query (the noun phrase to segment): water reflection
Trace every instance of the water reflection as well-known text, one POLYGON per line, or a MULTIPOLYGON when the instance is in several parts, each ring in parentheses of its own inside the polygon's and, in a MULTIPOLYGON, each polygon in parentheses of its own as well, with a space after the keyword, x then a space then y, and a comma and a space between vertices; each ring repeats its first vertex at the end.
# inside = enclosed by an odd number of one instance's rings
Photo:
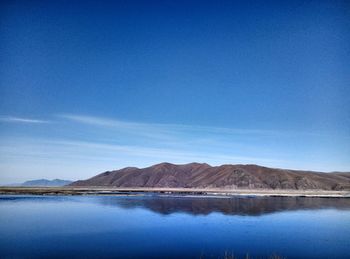
POLYGON ((141 196, 0 196, 0 258, 201 258, 223 258, 224 253, 233 251, 237 258, 244 258, 248 252, 252 258, 267 258, 274 254, 282 255, 287 258, 350 258, 349 240, 350 236, 350 199, 344 198, 256 197, 231 197, 219 198, 215 197, 163 196, 155 195, 141 196), (262 217, 257 216, 275 212, 285 212, 262 217), (231 215, 248 215, 252 217, 239 217, 231 215))
POLYGON ((196 197, 147 196, 143 197, 113 197, 101 197, 97 199, 99 203, 106 205, 115 206, 128 209, 140 208, 144 208, 157 213, 165 215, 176 213, 187 213, 193 215, 206 215, 215 212, 221 213, 227 215, 244 215, 257 216, 265 214, 284 211, 301 210, 333 209, 344 210, 350 210, 350 198, 319 198, 297 197, 228 197, 230 198, 196 197))

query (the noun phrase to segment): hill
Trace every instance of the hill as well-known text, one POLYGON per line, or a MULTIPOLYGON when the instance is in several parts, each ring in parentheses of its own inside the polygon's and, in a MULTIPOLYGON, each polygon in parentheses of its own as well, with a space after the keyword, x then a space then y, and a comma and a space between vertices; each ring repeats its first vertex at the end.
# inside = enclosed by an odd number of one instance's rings
POLYGON ((39 179, 37 180, 33 180, 27 181, 21 184, 20 186, 24 186, 29 187, 33 186, 38 187, 59 187, 67 185, 72 183, 72 181, 66 180, 57 179, 51 180, 43 179, 39 179))
POLYGON ((145 168, 128 167, 123 169, 105 172, 86 180, 82 180, 71 183, 70 186, 89 186, 122 187, 177 188, 212 188, 235 189, 280 189, 303 190, 350 190, 350 173, 339 173, 341 172, 329 173, 270 168, 256 165, 229 165, 213 166, 203 163, 194 163, 179 165, 168 163, 161 163, 145 168))

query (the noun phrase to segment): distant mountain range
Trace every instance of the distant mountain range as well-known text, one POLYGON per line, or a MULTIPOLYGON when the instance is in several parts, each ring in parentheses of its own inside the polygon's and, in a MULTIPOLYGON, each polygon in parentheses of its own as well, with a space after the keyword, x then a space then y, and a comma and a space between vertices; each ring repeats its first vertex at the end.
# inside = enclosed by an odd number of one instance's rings
POLYGON ((229 165, 213 166, 203 163, 194 163, 179 165, 168 163, 161 163, 145 168, 128 167, 123 169, 105 172, 86 180, 82 180, 71 183, 69 186, 93 186, 120 187, 179 188, 211 188, 234 189, 280 189, 303 190, 350 190, 350 172, 336 172, 328 173, 270 168, 256 165, 229 165))
POLYGON ((18 185, 21 186, 26 186, 31 187, 29 186, 38 187, 59 187, 67 185, 72 183, 72 181, 66 180, 57 179, 51 180, 43 179, 39 179, 37 180, 33 180, 27 181, 21 184, 18 185))

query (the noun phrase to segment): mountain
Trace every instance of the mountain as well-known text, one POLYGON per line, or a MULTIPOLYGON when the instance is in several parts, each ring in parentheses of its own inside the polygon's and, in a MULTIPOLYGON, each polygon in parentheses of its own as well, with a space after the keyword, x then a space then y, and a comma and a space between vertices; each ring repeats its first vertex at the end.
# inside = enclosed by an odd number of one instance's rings
POLYGON ((19 185, 22 186, 26 186, 31 187, 29 186, 44 187, 59 187, 67 185, 72 183, 72 181, 66 180, 57 179, 51 180, 43 179, 39 179, 37 180, 33 180, 27 181, 19 185))
POLYGON ((194 163, 179 165, 168 163, 161 163, 145 168, 128 167, 123 169, 105 172, 86 180, 82 180, 74 182, 69 186, 94 186, 119 187, 180 188, 207 188, 240 189, 280 189, 303 190, 313 189, 326 190, 350 190, 350 173, 340 173, 342 172, 327 173, 270 168, 256 165, 229 165, 213 166, 203 163, 194 163))

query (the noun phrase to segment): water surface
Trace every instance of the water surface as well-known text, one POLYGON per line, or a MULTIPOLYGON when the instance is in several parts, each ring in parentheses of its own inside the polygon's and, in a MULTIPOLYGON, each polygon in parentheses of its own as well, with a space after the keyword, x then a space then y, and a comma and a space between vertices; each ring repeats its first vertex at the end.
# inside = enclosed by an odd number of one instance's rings
POLYGON ((226 251, 242 258, 248 253, 251 257, 267 258, 273 254, 277 254, 286 258, 350 258, 350 199, 342 198, 249 197, 231 197, 227 198, 168 196, 67 196, 0 196, 0 258, 82 257, 145 258, 222 258, 226 251))

